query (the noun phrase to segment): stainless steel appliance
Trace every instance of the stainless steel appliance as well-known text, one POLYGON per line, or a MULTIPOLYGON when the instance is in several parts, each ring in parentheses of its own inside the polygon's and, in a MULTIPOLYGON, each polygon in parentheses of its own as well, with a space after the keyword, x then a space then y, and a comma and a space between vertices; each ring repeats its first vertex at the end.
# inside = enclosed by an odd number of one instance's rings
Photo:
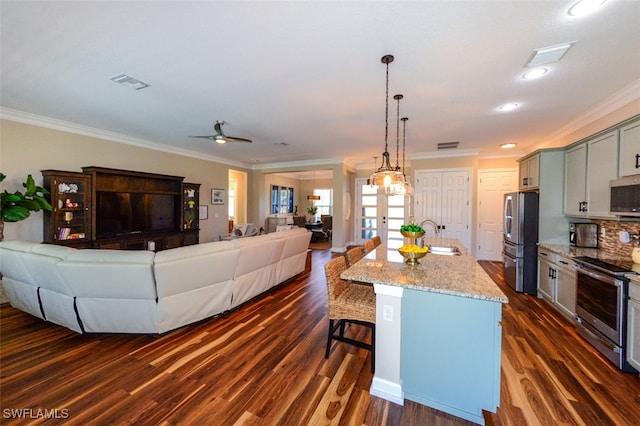
POLYGON ((626 331, 628 288, 628 280, 623 276, 631 271, 627 267, 606 262, 590 257, 583 256, 573 258, 577 265, 576 331, 619 368, 625 371, 638 372, 628 364, 626 358, 626 331))
POLYGON ((599 225, 591 223, 570 223, 570 245, 578 247, 589 248, 598 248, 599 225))
POLYGON ((538 192, 515 192, 504 194, 504 212, 503 249, 504 271, 505 280, 515 291, 530 294, 537 294, 537 253, 538 231, 538 192))
MULTIPOLYGON (((640 175, 633 175, 624 177, 620 179, 610 181, 610 212, 619 216, 640 216, 640 175)), ((640 161, 640 154, 636 156, 636 162, 640 161)))

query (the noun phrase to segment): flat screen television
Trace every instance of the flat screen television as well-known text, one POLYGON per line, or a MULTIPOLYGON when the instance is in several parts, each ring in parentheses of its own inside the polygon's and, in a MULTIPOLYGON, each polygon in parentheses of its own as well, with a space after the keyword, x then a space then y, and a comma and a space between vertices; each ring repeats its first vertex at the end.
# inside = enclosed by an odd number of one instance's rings
POLYGON ((96 191, 96 238, 100 238, 137 233, 164 231, 175 231, 180 230, 179 195, 165 194, 117 192, 110 192, 96 191))

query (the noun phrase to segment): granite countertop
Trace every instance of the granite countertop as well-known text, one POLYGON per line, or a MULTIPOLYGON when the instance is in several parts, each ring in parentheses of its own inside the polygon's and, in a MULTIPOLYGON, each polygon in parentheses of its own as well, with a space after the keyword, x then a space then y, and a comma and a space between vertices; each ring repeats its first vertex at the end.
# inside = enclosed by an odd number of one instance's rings
POLYGON ((475 258, 469 254, 457 239, 436 238, 425 238, 425 244, 441 246, 456 246, 462 255, 440 255, 429 253, 424 257, 420 259, 420 264, 411 266, 404 263, 404 259, 395 248, 388 250, 385 242, 354 265, 341 274, 341 278, 349 280, 409 288, 424 291, 436 292, 460 297, 464 297, 504 303, 508 303, 508 299, 477 262, 475 258))
POLYGON ((625 275, 625 277, 636 283, 640 284, 640 264, 636 264, 626 256, 621 256, 615 253, 593 248, 580 248, 563 244, 538 243, 539 247, 546 249, 560 255, 568 257, 587 256, 618 265, 629 269, 633 271, 625 275))

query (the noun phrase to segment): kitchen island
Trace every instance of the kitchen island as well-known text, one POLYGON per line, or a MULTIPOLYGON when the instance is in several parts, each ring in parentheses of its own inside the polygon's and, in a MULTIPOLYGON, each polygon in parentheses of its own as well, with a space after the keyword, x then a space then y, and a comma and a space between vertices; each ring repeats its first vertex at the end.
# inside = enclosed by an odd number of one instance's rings
POLYGON ((484 424, 483 409, 495 412, 500 400, 500 372, 502 303, 507 303, 508 299, 464 247, 455 239, 432 238, 425 241, 430 245, 457 247, 460 255, 440 255, 429 253, 415 266, 406 265, 396 249, 389 249, 383 244, 345 271, 341 278, 373 284, 376 294, 376 370, 370 390, 371 394, 402 405, 405 398, 480 424, 484 424))

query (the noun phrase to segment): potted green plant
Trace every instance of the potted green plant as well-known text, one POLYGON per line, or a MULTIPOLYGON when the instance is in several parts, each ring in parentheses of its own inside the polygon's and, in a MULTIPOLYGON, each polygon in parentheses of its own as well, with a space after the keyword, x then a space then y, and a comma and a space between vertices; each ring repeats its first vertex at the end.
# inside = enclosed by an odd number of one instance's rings
POLYGON ((315 218, 317 214, 318 210, 318 207, 312 204, 307 208, 307 213, 311 215, 310 223, 311 222, 315 222, 315 218))
MULTIPOLYGON (((44 197, 50 193, 46 189, 36 185, 32 175, 29 174, 26 182, 23 182, 24 192, 17 190, 11 194, 6 190, 0 194, 0 241, 4 240, 4 222, 17 222, 25 219, 29 217, 32 211, 36 212, 41 210, 52 211, 52 206, 44 197)), ((2 182, 7 176, 0 172, 0 182, 2 182)))

